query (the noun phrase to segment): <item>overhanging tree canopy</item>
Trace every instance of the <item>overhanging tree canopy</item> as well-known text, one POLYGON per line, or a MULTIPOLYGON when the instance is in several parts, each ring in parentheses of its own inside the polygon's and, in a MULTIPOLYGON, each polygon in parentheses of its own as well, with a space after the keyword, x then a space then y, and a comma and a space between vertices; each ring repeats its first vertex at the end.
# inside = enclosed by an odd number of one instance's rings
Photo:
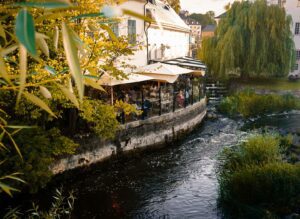
POLYGON ((217 29, 214 37, 205 39, 203 41, 200 53, 200 58, 205 61, 211 73, 217 76, 225 76, 231 73, 240 73, 241 77, 256 76, 285 76, 293 66, 295 58, 294 49, 294 44, 290 26, 292 21, 290 17, 286 15, 285 10, 275 5, 267 5, 266 0, 258 0, 253 3, 248 1, 239 2, 235 2, 228 11, 226 17, 222 19, 217 29))

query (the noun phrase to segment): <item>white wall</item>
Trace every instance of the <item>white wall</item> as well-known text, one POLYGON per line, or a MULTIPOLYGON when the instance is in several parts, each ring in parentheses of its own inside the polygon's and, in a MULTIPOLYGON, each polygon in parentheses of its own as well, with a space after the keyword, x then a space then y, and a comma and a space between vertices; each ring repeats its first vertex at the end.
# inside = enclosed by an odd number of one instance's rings
MULTIPOLYGON (((186 56, 188 56, 189 52, 189 30, 187 31, 178 30, 175 28, 166 28, 163 24, 160 29, 156 24, 152 24, 148 30, 149 54, 152 57, 149 59, 160 59, 164 60, 186 56), (161 47, 165 47, 164 53, 162 53, 161 47)), ((133 56, 125 57, 127 63, 134 65, 138 67, 147 65, 147 39, 144 30, 144 21, 133 17, 124 16, 121 21, 119 25, 119 35, 128 35, 127 26, 128 19, 136 20, 137 32, 137 41, 142 43, 143 49, 136 52, 133 56)), ((144 15, 144 7, 146 2, 140 1, 131 0, 123 3, 120 6, 121 9, 126 9, 133 10, 137 13, 144 15)), ((173 24, 176 26, 177 24, 173 24)))
POLYGON ((180 57, 187 56, 189 52, 189 33, 172 30, 165 29, 161 29, 157 27, 152 27, 154 28, 149 28, 148 32, 149 42, 149 52, 151 55, 151 59, 161 59, 166 60, 180 57), (161 51, 162 44, 166 47, 163 58, 161 55, 161 51), (156 53, 157 55, 154 54, 156 53))
MULTIPOLYGON (((121 21, 119 25, 119 34, 127 36, 128 34, 128 19, 135 20, 136 20, 136 24, 137 30, 136 29, 137 35, 137 41, 143 47, 142 50, 136 51, 134 55, 129 57, 125 57, 126 62, 132 65, 134 65, 138 67, 147 65, 147 59, 146 42, 146 38, 144 30, 144 22, 143 20, 128 16, 124 16, 121 21)), ((144 3, 135 1, 128 1, 124 3, 119 7, 122 9, 134 10, 135 12, 140 14, 143 15, 144 13, 144 3)))

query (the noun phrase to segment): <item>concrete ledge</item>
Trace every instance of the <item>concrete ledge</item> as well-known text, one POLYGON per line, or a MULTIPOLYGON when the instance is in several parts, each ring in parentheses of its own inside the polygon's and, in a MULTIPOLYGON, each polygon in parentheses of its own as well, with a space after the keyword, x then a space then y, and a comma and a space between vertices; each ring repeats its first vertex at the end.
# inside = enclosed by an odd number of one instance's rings
POLYGON ((201 123, 206 114, 206 99, 202 99, 201 101, 193 105, 183 109, 144 120, 132 122, 121 126, 114 142, 104 142, 99 139, 95 138, 82 144, 80 153, 56 161, 54 165, 51 168, 54 174, 60 173, 75 168, 85 166, 107 159, 113 155, 138 149, 142 149, 153 146, 166 145, 178 140, 188 133, 194 130, 195 127, 201 123), (89 149, 83 152, 82 148, 87 148, 89 149))

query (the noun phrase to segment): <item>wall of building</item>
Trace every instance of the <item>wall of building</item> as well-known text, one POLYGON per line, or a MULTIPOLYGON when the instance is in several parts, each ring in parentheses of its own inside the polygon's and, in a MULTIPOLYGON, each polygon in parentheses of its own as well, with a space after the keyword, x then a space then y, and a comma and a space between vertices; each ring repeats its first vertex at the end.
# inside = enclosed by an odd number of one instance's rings
MULTIPOLYGON (((292 32, 294 35, 295 49, 299 51, 300 51, 300 34, 295 35, 295 27, 296 23, 300 23, 300 1, 296 0, 287 0, 284 5, 285 5, 285 7, 287 14, 291 15, 293 20, 293 23, 291 28, 292 32)), ((295 69, 295 71, 291 73, 296 73, 300 74, 300 59, 297 60, 298 68, 299 69, 295 69)))
POLYGON ((135 150, 147 148, 155 146, 160 146, 167 145, 178 140, 193 130, 198 125, 202 122, 206 114, 206 99, 203 99, 199 102, 186 108, 170 113, 150 118, 146 120, 137 121, 123 125, 114 142, 104 142, 95 137, 82 140, 80 150, 75 154, 59 160, 51 167, 52 171, 56 174, 72 169, 92 164, 101 161, 110 157, 113 155, 135 150))
MULTIPOLYGON (((147 65, 147 52, 146 45, 147 47, 146 35, 144 31, 144 20, 129 16, 124 16, 121 20, 118 26, 119 26, 119 35, 122 35, 127 36, 128 34, 128 19, 132 20, 136 20, 137 45, 136 47, 140 46, 143 48, 138 48, 138 51, 135 52, 135 54, 129 57, 125 57, 121 60, 125 60, 128 63, 135 66, 139 67, 147 65)), ((120 5, 120 8, 123 9, 133 10, 137 13, 143 15, 144 15, 144 5, 147 3, 142 1, 137 1, 131 0, 133 1, 127 1, 120 5)))
POLYGON ((151 60, 165 60, 182 57, 187 56, 188 56, 189 50, 189 37, 190 37, 188 32, 184 32, 166 29, 167 28, 161 29, 159 27, 155 26, 156 27, 151 27, 148 29, 149 47, 149 55, 151 60))

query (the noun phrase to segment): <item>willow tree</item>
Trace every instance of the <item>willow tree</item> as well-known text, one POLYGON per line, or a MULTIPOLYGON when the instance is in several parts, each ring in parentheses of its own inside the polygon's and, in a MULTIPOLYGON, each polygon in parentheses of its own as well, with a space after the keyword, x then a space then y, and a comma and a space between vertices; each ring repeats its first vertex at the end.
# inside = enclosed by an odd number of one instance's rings
POLYGON ((227 12, 226 17, 222 19, 217 29, 214 37, 203 40, 202 47, 200 53, 200 57, 207 65, 213 75, 223 77, 233 73, 239 73, 241 77, 262 76, 283 76, 287 74, 292 67, 295 59, 294 50, 294 44, 290 27, 292 21, 290 17, 286 15, 285 10, 275 5, 268 5, 265 0, 258 0, 253 2, 246 1, 233 3, 231 8, 227 12))

